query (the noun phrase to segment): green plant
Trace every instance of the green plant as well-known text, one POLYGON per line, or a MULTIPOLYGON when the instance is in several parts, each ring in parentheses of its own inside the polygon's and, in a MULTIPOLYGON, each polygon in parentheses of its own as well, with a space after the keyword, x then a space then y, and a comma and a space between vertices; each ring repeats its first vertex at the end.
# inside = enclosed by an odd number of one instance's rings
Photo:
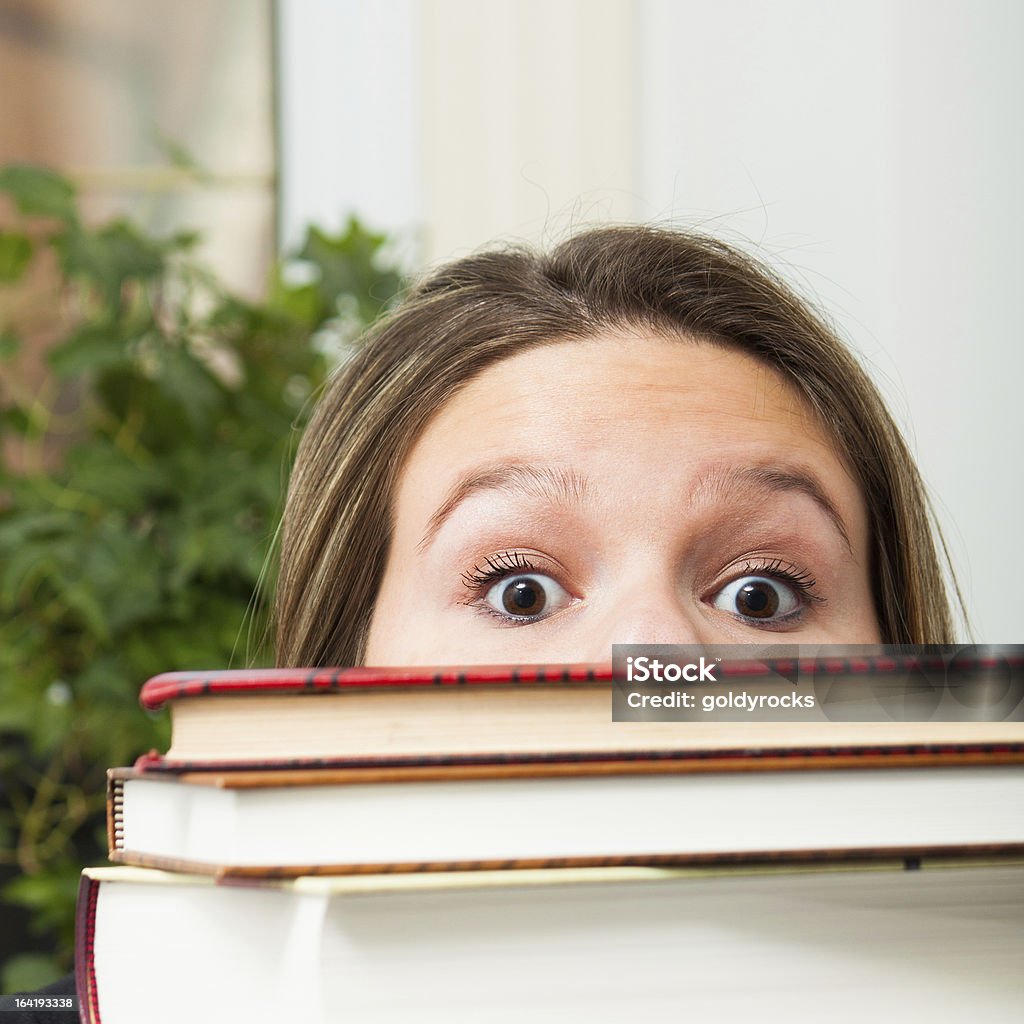
POLYGON ((381 312, 401 286, 396 271, 380 266, 382 239, 353 222, 337 237, 312 228, 297 256, 305 280, 293 284, 295 261, 274 267, 266 300, 256 304, 231 295, 195 257, 197 235, 185 232, 159 239, 123 218, 94 228, 81 222, 71 182, 39 167, 9 166, 0 171, 0 187, 15 213, 0 235, 0 302, 16 293, 37 261, 56 279, 62 334, 48 352, 50 372, 41 388, 27 389, 10 367, 24 341, 11 323, 0 323, 0 815, 0 868, 13 878, 2 890, 6 902, 32 909, 36 943, 54 955, 14 957, 0 978, 4 991, 45 982, 69 967, 75 892, 80 866, 104 860, 104 770, 166 743, 166 721, 147 717, 137 706, 138 687, 148 676, 165 670, 264 662, 267 650, 244 651, 244 633, 261 638, 266 623, 267 588, 258 585, 277 521, 295 429, 330 367, 323 339, 353 332, 381 312))

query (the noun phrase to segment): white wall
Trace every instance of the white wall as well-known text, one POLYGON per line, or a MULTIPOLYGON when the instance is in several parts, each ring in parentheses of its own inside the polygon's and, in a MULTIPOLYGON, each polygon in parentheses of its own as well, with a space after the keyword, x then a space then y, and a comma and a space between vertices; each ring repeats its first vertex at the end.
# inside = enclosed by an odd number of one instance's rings
POLYGON ((642 216, 704 221, 728 236, 752 239, 794 279, 817 294, 864 357, 909 437, 932 493, 954 557, 978 639, 991 642, 1023 641, 1024 630, 1010 598, 1024 565, 1024 554, 1014 542, 1024 498, 1018 437, 1022 434, 1020 386, 1024 371, 1015 298, 1022 272, 1024 140, 1019 129, 1024 83, 1018 52, 1024 33, 1024 5, 1012 2, 858 0, 824 4, 809 0, 719 0, 713 6, 645 0, 641 36, 643 97, 637 113, 643 127, 642 216))
POLYGON ((414 231, 421 263, 461 254, 499 236, 546 241, 574 225, 605 219, 655 219, 702 226, 760 251, 807 293, 820 299, 864 358, 906 430, 934 495, 965 590, 979 641, 1024 641, 1013 598, 1024 559, 1014 537, 1024 498, 1020 467, 1022 347, 1016 340, 1016 284, 1022 276, 1024 145, 1019 127, 1024 81, 1015 50, 1024 36, 1024 6, 1012 0, 832 0, 718 0, 713 4, 674 0, 388 0, 370 6, 351 0, 281 0, 284 235, 293 240, 306 217, 330 223, 352 208, 380 226, 414 231))
POLYGON ((349 213, 355 212, 372 225, 405 234, 420 224, 422 209, 420 182, 419 47, 419 0, 380 0, 369 4, 358 0, 278 0, 277 30, 280 203, 280 236, 285 249, 298 245, 309 222, 334 230, 340 229, 349 213))
POLYGON ((448 258, 469 252, 493 238, 515 236, 535 241, 558 235, 582 220, 627 219, 634 217, 633 168, 637 151, 634 138, 637 80, 634 57, 635 5, 624 0, 431 0, 423 5, 423 93, 420 114, 423 126, 424 240, 427 258, 448 258))

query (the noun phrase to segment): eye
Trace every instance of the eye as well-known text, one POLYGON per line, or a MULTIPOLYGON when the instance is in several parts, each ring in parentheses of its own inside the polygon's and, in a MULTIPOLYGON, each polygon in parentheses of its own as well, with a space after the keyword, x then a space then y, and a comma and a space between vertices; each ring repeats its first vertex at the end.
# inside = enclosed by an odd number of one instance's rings
POLYGON ((794 587, 779 580, 763 576, 747 575, 730 582, 715 595, 713 606, 744 619, 764 621, 779 621, 800 610, 803 604, 794 587))
POLYGON ((569 595, 553 578, 541 574, 506 577, 489 588, 483 599, 489 607, 499 614, 510 619, 533 620, 545 617, 569 603, 569 595))

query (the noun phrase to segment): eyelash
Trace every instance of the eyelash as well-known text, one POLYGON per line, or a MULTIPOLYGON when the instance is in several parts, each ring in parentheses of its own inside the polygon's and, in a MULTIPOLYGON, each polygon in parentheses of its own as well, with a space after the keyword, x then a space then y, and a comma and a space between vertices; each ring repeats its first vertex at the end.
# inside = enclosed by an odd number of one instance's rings
MULTIPOLYGON (((484 566, 474 565, 472 570, 462 573, 461 578, 465 586, 474 592, 474 597, 464 603, 473 604, 492 585, 501 579, 516 575, 538 574, 542 571, 520 552, 504 551, 484 559, 484 566)), ((786 583, 810 602, 823 602, 827 599, 812 592, 818 581, 810 572, 782 559, 777 558, 759 562, 747 561, 744 565, 743 570, 728 582, 747 575, 771 578, 786 583)), ((489 607, 482 609, 504 622, 512 621, 489 607)), ((522 619, 522 625, 536 620, 522 619)))
POLYGON ((470 589, 481 590, 490 584, 507 576, 541 572, 525 556, 518 552, 505 551, 485 559, 486 569, 474 564, 473 569, 460 575, 464 584, 470 589))
POLYGON ((736 578, 747 575, 762 576, 780 580, 788 584, 812 601, 825 601, 823 597, 814 594, 813 590, 817 583, 816 578, 807 570, 786 562, 781 559, 775 559, 758 564, 753 562, 746 562, 742 572, 736 578))

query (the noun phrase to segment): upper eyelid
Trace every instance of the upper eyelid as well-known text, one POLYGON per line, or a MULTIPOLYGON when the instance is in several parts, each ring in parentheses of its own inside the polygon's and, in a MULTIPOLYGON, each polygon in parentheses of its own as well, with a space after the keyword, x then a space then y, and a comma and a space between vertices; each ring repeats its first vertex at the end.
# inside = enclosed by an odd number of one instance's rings
POLYGON ((471 587, 476 585, 473 579, 474 574, 487 575, 491 582, 503 576, 530 575, 541 575, 550 576, 562 585, 560 580, 569 577, 566 569, 552 557, 529 551, 511 547, 473 559, 471 567, 459 574, 462 582, 471 587), (501 566, 493 566, 495 559, 505 559, 514 564, 501 566))
MULTIPOLYGON (((714 574, 710 584, 716 591, 743 576, 767 576, 795 586, 802 590, 812 590, 818 583, 815 573, 809 568, 780 555, 742 555, 714 574), (800 586, 801 581, 806 581, 807 587, 800 586)), ((548 575, 554 577, 568 575, 565 567, 549 556, 513 547, 509 547, 475 558, 470 568, 460 573, 460 578, 470 586, 475 573, 492 579, 520 574, 548 575)))
POLYGON ((504 574, 514 575, 518 572, 533 572, 537 571, 522 553, 515 551, 505 551, 487 556, 481 560, 489 568, 485 569, 475 562, 471 570, 464 571, 461 575, 462 580, 469 586, 478 577, 499 578, 504 574), (501 559, 505 561, 504 565, 495 564, 495 559, 501 559))
MULTIPOLYGON (((705 577, 705 584, 701 589, 705 591, 719 588, 745 575, 765 575, 786 581, 787 577, 804 578, 813 586, 818 585, 818 575, 806 561, 781 555, 781 545, 776 554, 769 547, 757 553, 744 553, 734 556, 726 562, 723 568, 705 577)), ((817 556, 812 560, 820 563, 821 557, 817 556)))
POLYGON ((781 581, 795 586, 802 591, 811 591, 817 584, 817 579, 810 570, 781 558, 769 558, 758 564, 747 561, 741 573, 731 578, 729 583, 748 575, 753 576, 759 575, 781 581))

